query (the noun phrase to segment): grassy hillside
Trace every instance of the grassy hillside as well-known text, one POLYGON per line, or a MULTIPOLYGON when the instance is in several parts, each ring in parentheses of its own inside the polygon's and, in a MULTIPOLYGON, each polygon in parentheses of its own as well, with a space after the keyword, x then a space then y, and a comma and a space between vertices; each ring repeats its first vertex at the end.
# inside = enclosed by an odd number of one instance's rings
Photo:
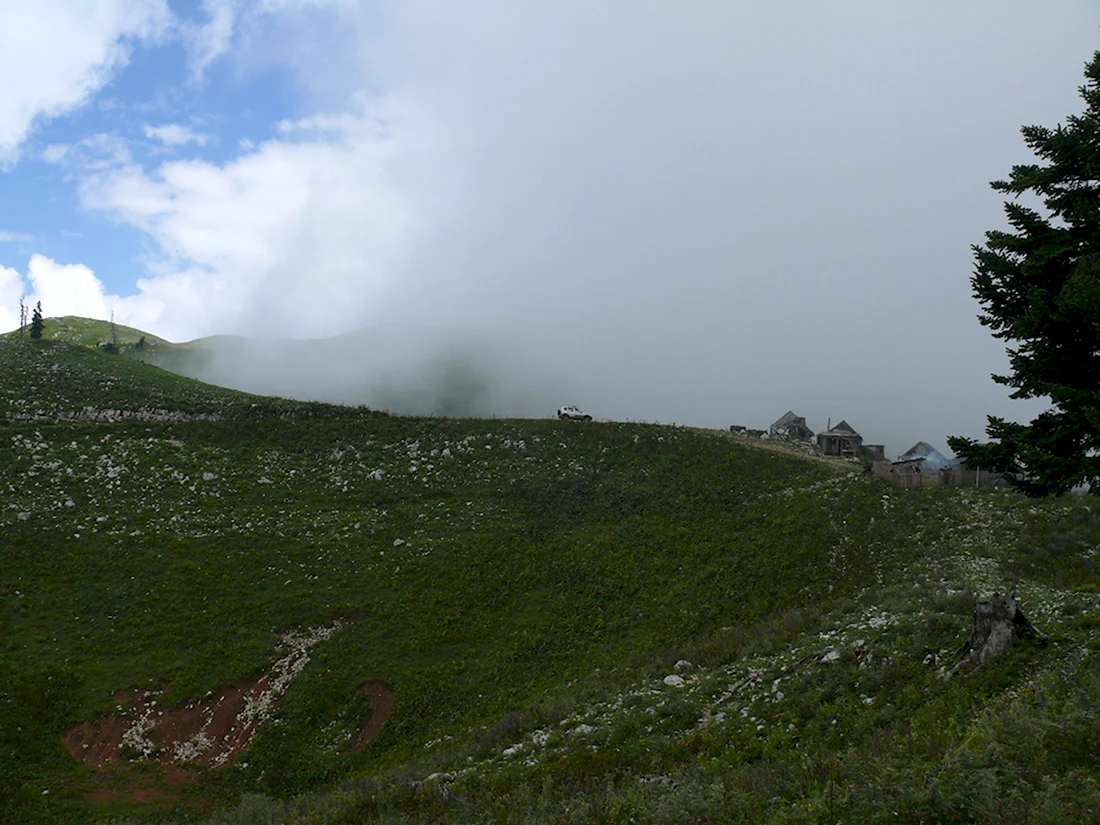
MULTIPOLYGON (((576 384, 523 342, 466 331, 402 325, 383 325, 320 339, 265 339, 226 335, 211 336, 176 344, 130 328, 86 318, 66 317, 45 319, 44 339, 101 348, 127 358, 140 359, 180 375, 252 393, 352 405, 365 405, 407 414, 473 417, 539 417, 550 414, 567 398, 573 397, 576 384)), ((15 331, 0 338, 19 339, 15 331)))
POLYGON ((192 382, 139 362, 65 344, 0 341, 0 821, 6 822, 693 821, 1089 821, 1100 808, 1097 653, 1100 519, 1091 500, 1029 502, 1008 494, 969 490, 893 491, 849 468, 734 443, 721 434, 639 425, 391 417, 363 410, 264 399, 192 382), (990 668, 942 683, 977 599, 998 590, 1016 592, 1050 644, 1021 646, 990 668), (177 715, 221 702, 234 690, 256 705, 244 750, 220 768, 197 757, 201 736, 160 748, 149 744, 177 715), (106 729, 109 717, 141 711, 147 720, 102 770, 65 748, 106 729))
MULTIPOLYGON (((128 326, 116 324, 112 330, 111 322, 75 316, 54 317, 46 318, 43 330, 43 339, 90 347, 99 347, 115 342, 120 349, 133 347, 142 341, 148 346, 172 346, 166 341, 156 336, 128 326)), ((1 335, 0 339, 15 340, 19 338, 18 330, 1 335)))
POLYGON ((35 422, 118 420, 155 421, 159 419, 199 420, 311 416, 338 417, 359 417, 373 414, 364 409, 300 402, 252 395, 195 381, 131 358, 109 354, 100 349, 49 340, 35 341, 0 338, 0 420, 35 422))

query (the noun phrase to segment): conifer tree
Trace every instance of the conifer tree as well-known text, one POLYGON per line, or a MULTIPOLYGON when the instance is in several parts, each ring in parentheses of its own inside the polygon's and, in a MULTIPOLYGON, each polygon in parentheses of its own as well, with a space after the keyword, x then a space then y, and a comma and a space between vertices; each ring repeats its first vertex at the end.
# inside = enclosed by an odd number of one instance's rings
POLYGON ((1003 205, 1011 230, 986 232, 984 245, 974 246, 975 266, 970 285, 983 310, 978 319, 996 337, 1009 343, 1010 375, 993 375, 994 380, 1012 389, 1011 399, 1049 398, 1052 406, 1026 425, 989 415, 986 444, 955 436, 948 443, 968 464, 1005 472, 1016 487, 1033 496, 1063 493, 1080 484, 1100 495, 1100 50, 1085 68, 1086 83, 1078 90, 1086 105, 1084 114, 1067 117, 1065 124, 1053 128, 1030 126, 1021 129, 1025 143, 1041 162, 1013 167, 1008 180, 991 183, 994 190, 1014 197, 1003 205), (1033 208, 1018 201, 1021 194, 1039 198, 1044 209, 1033 208))
POLYGON ((30 337, 33 339, 41 339, 44 327, 44 322, 42 314, 41 302, 39 301, 33 311, 31 320, 30 331, 30 337))

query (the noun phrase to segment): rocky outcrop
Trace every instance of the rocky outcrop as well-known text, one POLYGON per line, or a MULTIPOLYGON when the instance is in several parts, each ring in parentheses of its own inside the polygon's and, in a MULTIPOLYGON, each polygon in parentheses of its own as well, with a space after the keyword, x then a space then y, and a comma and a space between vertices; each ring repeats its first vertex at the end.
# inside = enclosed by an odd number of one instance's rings
POLYGON ((205 421, 211 422, 224 420, 224 416, 219 413, 191 413, 162 409, 141 408, 136 410, 118 409, 100 409, 92 407, 86 407, 78 411, 54 411, 50 412, 38 411, 32 413, 20 412, 9 412, 5 414, 6 420, 16 422, 46 422, 69 421, 108 422, 135 421, 160 422, 182 422, 205 421))

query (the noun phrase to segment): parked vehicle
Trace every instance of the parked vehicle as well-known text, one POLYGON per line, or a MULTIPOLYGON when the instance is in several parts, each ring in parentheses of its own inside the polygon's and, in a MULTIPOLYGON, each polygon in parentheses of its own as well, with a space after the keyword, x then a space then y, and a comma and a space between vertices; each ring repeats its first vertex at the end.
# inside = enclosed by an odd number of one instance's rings
POLYGON ((576 406, 563 406, 557 410, 557 417, 561 420, 583 421, 586 422, 592 421, 592 416, 585 413, 576 406))

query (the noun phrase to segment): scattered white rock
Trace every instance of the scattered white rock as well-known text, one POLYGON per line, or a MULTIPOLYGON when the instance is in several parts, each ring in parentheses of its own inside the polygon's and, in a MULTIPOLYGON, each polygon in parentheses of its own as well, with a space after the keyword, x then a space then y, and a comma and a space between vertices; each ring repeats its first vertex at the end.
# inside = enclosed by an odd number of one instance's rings
POLYGON ((685 659, 681 659, 676 662, 674 666, 674 670, 680 671, 692 667, 692 663, 685 659))
POLYGON ((682 687, 684 684, 684 679, 678 675, 670 674, 663 678, 663 683, 671 687, 682 687))
POLYGON ((393 545, 395 547, 399 547, 404 545, 407 543, 402 539, 399 538, 394 540, 393 545))
MULTIPOLYGON (((286 653, 262 679, 266 686, 258 695, 248 694, 244 695, 244 707, 238 717, 239 722, 249 733, 244 746, 250 742, 255 733, 259 723, 269 720, 277 702, 293 680, 310 661, 309 650, 318 643, 328 639, 345 624, 338 620, 331 625, 313 628, 302 631, 289 631, 282 635, 280 646, 286 653)), ((211 763, 216 767, 224 764, 231 754, 227 752, 211 763)))

